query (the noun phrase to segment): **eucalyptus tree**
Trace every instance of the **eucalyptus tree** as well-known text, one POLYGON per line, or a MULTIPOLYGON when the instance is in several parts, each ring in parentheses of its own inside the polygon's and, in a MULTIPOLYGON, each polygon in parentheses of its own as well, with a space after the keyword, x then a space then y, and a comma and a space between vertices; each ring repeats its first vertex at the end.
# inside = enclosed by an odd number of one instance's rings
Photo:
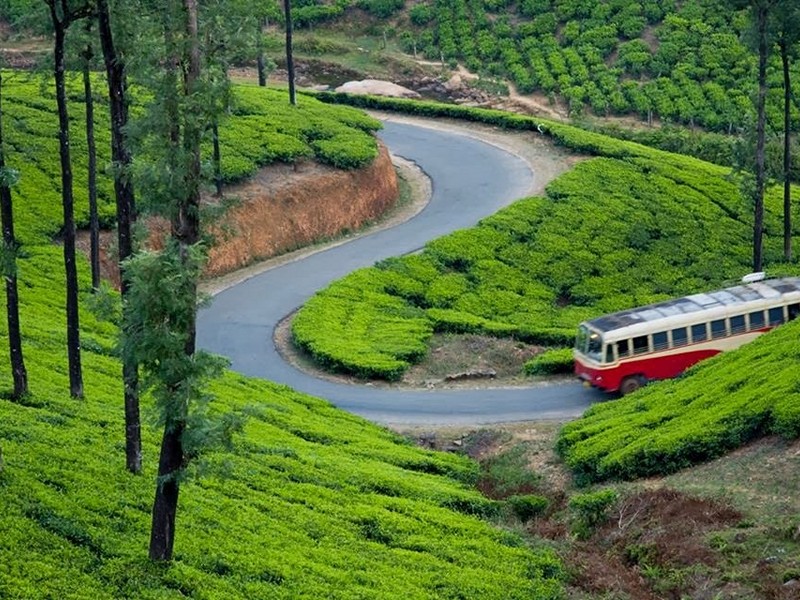
POLYGON ((261 16, 253 13, 253 9, 249 2, 238 0, 207 0, 203 5, 203 19, 198 23, 203 63, 206 71, 205 79, 214 83, 205 87, 207 110, 209 116, 212 136, 212 158, 216 196, 222 197, 221 151, 219 137, 219 120, 228 111, 231 101, 231 85, 229 71, 231 64, 243 61, 252 56, 253 50, 260 48, 263 44, 260 28, 261 16))
POLYGON ((291 0, 283 0, 285 17, 285 45, 287 69, 287 74, 289 90, 289 99, 291 105, 296 105, 295 76, 293 53, 293 34, 292 11, 291 0))
POLYGON ((250 2, 246 2, 248 9, 255 15, 257 62, 257 73, 259 86, 266 86, 269 73, 275 68, 275 63, 265 55, 265 41, 264 34, 266 29, 269 28, 271 19, 276 21, 280 19, 280 11, 278 4, 275 0, 268 0, 257 3, 254 8, 250 2))
POLYGON ((88 2, 76 2, 68 0, 43 0, 49 9, 54 35, 54 70, 59 126, 59 149, 61 168, 61 190, 64 219, 63 228, 63 242, 66 279, 66 305, 68 366, 71 397, 83 398, 83 382, 81 362, 78 287, 75 247, 76 231, 74 213, 73 178, 71 162, 68 107, 66 89, 66 69, 65 46, 66 32, 73 23, 90 15, 93 7, 88 2))
MULTIPOLYGON (((125 274, 125 264, 134 252, 133 225, 136 219, 136 207, 131 168, 133 160, 127 131, 129 119, 129 95, 127 79, 127 65, 123 55, 118 49, 117 36, 112 29, 111 14, 108 0, 97 0, 97 20, 108 89, 111 136, 111 153, 115 193, 118 264, 123 315, 122 324, 123 329, 130 320, 124 316, 130 311, 129 294, 129 281, 125 274)), ((139 396, 139 382, 138 363, 130 353, 123 353, 122 361, 123 395, 125 418, 126 466, 131 473, 140 473, 142 468, 142 453, 139 396)), ((127 6, 117 4, 117 10, 121 11, 127 6)), ((130 20, 133 15, 129 13, 125 15, 130 20)))
POLYGON ((784 118, 783 127, 784 144, 783 151, 783 232, 784 261, 790 262, 792 258, 792 241, 791 196, 791 117, 792 95, 790 69, 791 55, 793 49, 800 41, 800 4, 795 0, 779 0, 775 10, 772 20, 782 65, 784 99, 783 114, 784 118))
POLYGON ((768 88, 767 83, 767 68, 770 46, 770 14, 780 0, 733 0, 734 8, 745 8, 749 10, 753 33, 753 43, 758 53, 756 109, 756 136, 754 166, 754 186, 752 191, 754 207, 753 236, 753 271, 761 271, 763 267, 764 200, 766 181, 766 101, 768 88))
POLYGON ((87 148, 87 171, 88 201, 90 221, 90 258, 92 289, 96 292, 100 287, 100 232, 97 199, 97 157, 94 130, 94 104, 91 71, 93 65, 94 53, 91 37, 92 31, 92 20, 88 18, 85 22, 85 37, 82 41, 82 47, 80 52, 85 108, 85 124, 87 148))
MULTIPOLYGON (((3 239, 3 274, 5 279, 7 304, 6 308, 11 369, 13 382, 13 397, 18 400, 28 392, 27 370, 25 366, 22 346, 19 313, 19 303, 16 258, 18 247, 14 232, 11 186, 16 178, 16 172, 6 166, 5 159, 2 122, 3 118, 2 105, 2 71, 0 68, 0 221, 2 221, 3 239)), ((0 471, 2 468, 2 457, 0 453, 0 471)))
POLYGON ((180 482, 207 444, 223 439, 232 431, 233 419, 211 420, 206 415, 210 396, 205 389, 209 379, 219 374, 227 361, 196 349, 197 282, 205 260, 206 246, 201 229, 201 144, 213 121, 215 89, 219 82, 202 61, 207 54, 201 43, 198 0, 150 0, 148 22, 141 25, 159 29, 160 43, 150 34, 146 69, 137 74, 137 81, 148 88, 148 101, 138 137, 141 152, 135 168, 147 203, 146 210, 168 218, 171 232, 161 251, 139 251, 126 262, 125 275, 129 284, 127 323, 123 330, 123 352, 142 367, 143 383, 152 391, 163 429, 152 518, 149 557, 158 562, 172 559, 180 482))

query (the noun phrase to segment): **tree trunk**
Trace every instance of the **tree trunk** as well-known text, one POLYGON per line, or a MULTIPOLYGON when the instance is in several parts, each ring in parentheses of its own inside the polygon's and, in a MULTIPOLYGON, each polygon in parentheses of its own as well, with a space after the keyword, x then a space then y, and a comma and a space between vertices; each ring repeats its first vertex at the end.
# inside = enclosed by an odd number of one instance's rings
POLYGON ((68 365, 71 397, 83 398, 83 390, 79 328, 78 284, 75 252, 75 235, 73 184, 71 166, 68 113, 65 86, 65 43, 66 23, 60 19, 54 6, 51 3, 50 8, 55 31, 54 66, 59 123, 59 143, 61 170, 62 200, 64 219, 64 257, 66 277, 66 305, 68 365))
POLYGON ((783 209, 784 241, 784 259, 787 263, 792 261, 791 186, 791 117, 790 113, 791 105, 791 85, 788 53, 789 49, 785 38, 782 38, 779 44, 783 69, 784 99, 784 141, 783 172, 784 188, 783 209))
POLYGON ((257 60, 258 80, 258 85, 262 87, 267 86, 267 81, 265 65, 265 57, 263 49, 259 49, 257 60))
POLYGON ((768 8, 765 2, 760 2, 756 8, 756 17, 759 61, 758 69, 757 132, 755 167, 754 216, 753 243, 753 272, 762 271, 763 265, 763 222, 764 214, 765 170, 765 147, 766 97, 767 89, 766 76, 768 52, 767 27, 768 8))
MULTIPOLYGON (((119 261, 118 265, 120 278, 123 313, 127 311, 126 302, 129 286, 124 270, 124 262, 133 252, 132 226, 136 218, 134 190, 130 175, 132 157, 127 144, 125 130, 128 120, 127 86, 124 62, 117 52, 114 43, 107 0, 98 0, 97 5, 100 36, 107 76, 111 124, 111 154, 114 167, 114 186, 116 202, 117 234, 119 261)), ((123 377, 126 449, 126 468, 133 473, 140 473, 142 468, 141 428, 140 423, 138 366, 131 358, 123 357, 123 377)))
MULTIPOLYGON (((12 199, 9 181, 3 181, 5 169, 6 170, 3 146, 1 97, 2 91, 2 73, 0 70, 0 218, 2 222, 3 236, 3 243, 8 257, 4 275, 6 284, 7 308, 10 359, 13 383, 13 397, 17 400, 27 394, 28 389, 27 374, 22 350, 16 268, 16 259, 17 245, 14 232, 13 221, 12 199)), ((0 469, 3 462, 0 458, 0 469)))
POLYGON ((182 443, 183 425, 179 423, 172 429, 166 426, 162 439, 159 465, 157 489, 153 509, 151 534, 149 552, 150 559, 157 561, 168 561, 172 559, 174 544, 176 515, 179 493, 179 485, 176 477, 183 464, 183 454, 182 443))
MULTIPOLYGON (((96 163, 96 148, 94 134, 94 116, 91 80, 89 67, 93 54, 91 44, 87 44, 83 54, 84 61, 83 66, 83 73, 84 95, 86 111, 86 134, 88 161, 88 195, 90 218, 90 255, 92 286, 93 291, 98 291, 100 284, 99 223, 97 200, 96 163)), ((91 30, 87 27, 87 33, 91 30)))
POLYGON ((293 31, 291 9, 291 0, 284 0, 285 17, 286 25, 286 39, 285 43, 286 47, 287 74, 289 89, 289 97, 291 105, 296 105, 295 74, 293 56, 293 44, 292 39, 293 31))
POLYGON ((221 167, 221 153, 219 139, 218 123, 215 117, 212 127, 213 157, 214 178, 215 186, 215 193, 218 198, 222 198, 222 184, 223 186, 221 167))
MULTIPOLYGON (((186 425, 184 413, 175 410, 166 420, 159 463, 159 478, 153 510, 149 556, 154 561, 168 561, 172 558, 179 487, 177 477, 184 464, 184 453, 182 435, 186 425)), ((200 154, 201 131, 193 114, 185 114, 182 124, 183 130, 183 150, 188 159, 178 206, 171 224, 171 236, 178 242, 181 258, 188 263, 191 247, 200 241, 200 227, 199 216, 201 167, 200 154)), ((168 60, 168 69, 175 69, 179 63, 185 65, 183 94, 186 99, 193 98, 200 74, 200 53, 198 41, 197 0, 184 0, 187 56, 178 57, 167 26, 167 54, 183 60, 177 61, 168 60)), ((194 354, 196 342, 196 311, 193 311, 186 325, 184 351, 188 357, 194 354)), ((190 287, 189 295, 193 302, 196 295, 196 284, 190 287)), ((177 143, 176 130, 171 131, 172 142, 177 143)))

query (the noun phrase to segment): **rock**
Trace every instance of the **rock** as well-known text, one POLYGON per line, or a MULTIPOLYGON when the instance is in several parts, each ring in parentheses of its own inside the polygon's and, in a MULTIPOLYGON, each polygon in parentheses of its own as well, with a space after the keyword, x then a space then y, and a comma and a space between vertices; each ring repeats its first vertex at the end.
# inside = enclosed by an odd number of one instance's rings
POLYGON ((490 368, 489 369, 471 370, 459 373, 448 375, 445 378, 446 381, 454 381, 468 379, 493 378, 496 377, 496 371, 490 368))
POLYGON ((420 98, 420 94, 412 90, 396 84, 387 81, 367 79, 360 81, 350 81, 336 88, 335 91, 341 93, 368 95, 374 95, 405 98, 420 98))
POLYGON ((444 88, 450 91, 455 90, 461 88, 463 84, 463 80, 459 74, 454 74, 448 81, 444 83, 444 88))

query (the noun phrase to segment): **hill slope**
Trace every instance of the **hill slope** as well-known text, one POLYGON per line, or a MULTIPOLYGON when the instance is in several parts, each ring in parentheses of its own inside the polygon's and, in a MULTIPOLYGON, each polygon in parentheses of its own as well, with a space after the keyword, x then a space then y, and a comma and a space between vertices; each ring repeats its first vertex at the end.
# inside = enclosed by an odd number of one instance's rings
MULTIPOLYGON (((134 477, 124 472, 121 367, 115 356, 116 327, 85 308, 91 304, 86 262, 80 261, 82 342, 86 400, 68 398, 61 249, 51 241, 59 228, 58 167, 52 97, 40 97, 38 81, 9 72, 4 116, 8 141, 8 162, 20 170, 20 184, 13 189, 24 254, 19 263, 22 331, 32 394, 19 404, 0 396, 0 442, 4 463, 0 476, 0 597, 12 599, 59 598, 397 598, 556 598, 561 588, 561 565, 552 553, 530 550, 519 537, 496 529, 480 518, 495 515, 499 506, 473 490, 477 467, 466 459, 416 449, 400 437, 290 389, 229 374, 214 385, 214 411, 232 412, 246 421, 232 448, 212 453, 182 486, 174 562, 158 567, 146 558, 149 516, 154 490, 158 436, 154 427, 144 427, 144 476, 134 477)), ((365 133, 377 125, 358 111, 325 106, 302 97, 299 117, 284 116, 285 98, 263 89, 237 89, 238 107, 230 120, 237 151, 226 172, 231 179, 276 158, 327 152, 324 143, 308 145, 303 133, 308 126, 344 137, 355 152, 348 156, 334 143, 335 156, 363 160, 362 149, 374 150, 374 140, 365 133), (268 131, 270 123, 284 126, 282 131, 268 131)), ((75 172, 86 169, 80 141, 81 105, 73 99, 75 172)), ((0 358, 0 389, 10 388, 8 356, 0 358)), ((104 217, 110 218, 109 181, 103 181, 104 217)), ((144 418, 154 421, 155 410, 145 401, 144 418)), ((97 126, 100 133, 107 115, 100 110, 97 126)), ((81 198, 78 217, 85 220, 85 200, 81 198)), ((4 319, 0 344, 7 344, 4 319)))

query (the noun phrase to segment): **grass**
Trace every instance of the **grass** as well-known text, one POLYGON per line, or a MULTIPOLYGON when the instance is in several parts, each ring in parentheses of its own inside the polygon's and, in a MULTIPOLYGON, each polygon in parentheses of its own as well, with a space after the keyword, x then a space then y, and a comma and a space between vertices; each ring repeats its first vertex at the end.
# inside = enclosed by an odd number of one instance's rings
MULTIPOLYGON (((343 21, 334 28, 325 26, 315 26, 313 30, 303 28, 295 30, 293 35, 295 59, 308 64, 314 83, 338 86, 353 78, 395 79, 438 72, 430 67, 421 65, 401 50, 396 37, 388 36, 385 43, 379 30, 373 35, 366 34, 363 27, 351 27, 343 21)), ((274 34, 268 56, 277 63, 281 64, 285 63, 285 56, 278 34, 274 34)))

